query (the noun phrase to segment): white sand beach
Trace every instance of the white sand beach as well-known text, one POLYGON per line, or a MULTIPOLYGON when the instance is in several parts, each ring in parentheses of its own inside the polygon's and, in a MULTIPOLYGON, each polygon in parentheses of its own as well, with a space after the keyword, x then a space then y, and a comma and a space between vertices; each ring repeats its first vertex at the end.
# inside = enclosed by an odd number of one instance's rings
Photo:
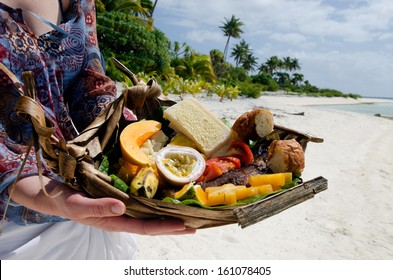
POLYGON ((393 259, 393 121, 384 118, 348 112, 324 109, 307 105, 370 102, 379 102, 384 101, 379 99, 367 99, 323 98, 288 96, 263 96, 258 99, 239 99, 231 101, 226 99, 221 103, 216 97, 205 97, 201 95, 196 97, 217 116, 233 122, 240 114, 255 107, 266 107, 274 113, 276 123, 323 138, 325 143, 309 143, 306 152, 306 167, 302 176, 305 181, 323 175, 328 181, 328 189, 318 194, 312 199, 308 200, 281 213, 244 229, 234 225, 198 230, 195 235, 183 236, 162 236, 158 237, 138 236, 138 260, 173 260, 212 259, 216 260, 237 259, 302 260, 364 260, 372 260, 393 259))

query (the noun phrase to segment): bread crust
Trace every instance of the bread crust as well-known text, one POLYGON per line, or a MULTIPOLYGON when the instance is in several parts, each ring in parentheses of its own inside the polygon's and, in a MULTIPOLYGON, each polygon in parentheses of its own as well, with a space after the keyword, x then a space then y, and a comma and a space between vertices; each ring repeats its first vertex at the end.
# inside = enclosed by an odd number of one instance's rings
POLYGON ((239 139, 245 142, 251 140, 255 141, 268 135, 273 131, 274 127, 274 120, 273 115, 268 109, 258 108, 244 113, 237 118, 232 127, 232 130, 235 132, 239 139))

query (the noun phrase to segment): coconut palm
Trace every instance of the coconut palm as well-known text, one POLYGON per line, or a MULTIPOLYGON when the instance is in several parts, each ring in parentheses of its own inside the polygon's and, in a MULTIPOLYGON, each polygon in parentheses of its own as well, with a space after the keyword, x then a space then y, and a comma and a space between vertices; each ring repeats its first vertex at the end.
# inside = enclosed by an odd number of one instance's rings
POLYGON ((269 67, 264 63, 262 63, 258 68, 258 72, 259 70, 258 74, 270 74, 269 71, 269 67))
POLYGON ((218 63, 222 63, 223 61, 223 57, 224 57, 223 53, 219 50, 218 49, 214 49, 210 51, 210 55, 211 59, 213 65, 218 63))
POLYGON ((299 73, 294 73, 292 77, 292 80, 291 80, 294 85, 299 86, 300 84, 304 79, 304 75, 299 73))
POLYGON ((180 76, 186 79, 197 79, 208 80, 214 82, 216 81, 216 77, 213 69, 211 59, 209 55, 205 55, 199 54, 194 51, 192 51, 182 58, 178 58, 171 63, 177 62, 173 67, 175 67, 176 73, 180 76))
POLYGON ((150 17, 153 17, 154 12, 158 1, 159 0, 155 0, 150 12, 150 17))
POLYGON ((298 60, 299 59, 288 57, 284 57, 282 61, 283 63, 283 68, 291 72, 293 71, 300 70, 300 66, 298 60))
POLYGON ((254 71, 256 66, 257 66, 257 58, 250 52, 246 54, 244 58, 243 56, 242 63, 242 68, 244 68, 247 72, 254 71))
POLYGON ((236 68, 239 64, 241 64, 245 58, 250 52, 249 44, 248 44, 242 39, 238 45, 237 43, 233 49, 232 48, 231 57, 235 58, 234 59, 236 64, 236 68))
POLYGON ((153 3, 152 1, 148 0, 96 0, 97 11, 119 11, 131 14, 135 17, 135 20, 145 25, 150 29, 152 29, 153 23, 153 18, 152 16, 158 0, 153 3))
POLYGON ((185 43, 180 44, 180 42, 176 41, 173 42, 172 52, 173 58, 178 58, 182 56, 184 57, 188 57, 191 55, 192 49, 189 45, 184 42, 185 43))
POLYGON ((226 43, 224 50, 224 61, 226 61, 226 57, 227 57, 229 43, 231 38, 240 38, 240 36, 243 32, 242 28, 240 27, 244 25, 243 21, 242 23, 238 17, 237 19, 234 15, 229 19, 225 18, 225 23, 221 26, 218 27, 224 32, 224 36, 228 37, 226 43))
POLYGON ((280 59, 276 56, 271 56, 265 63, 265 64, 268 70, 268 72, 272 77, 274 73, 274 72, 281 68, 282 67, 282 63, 281 59, 280 59))

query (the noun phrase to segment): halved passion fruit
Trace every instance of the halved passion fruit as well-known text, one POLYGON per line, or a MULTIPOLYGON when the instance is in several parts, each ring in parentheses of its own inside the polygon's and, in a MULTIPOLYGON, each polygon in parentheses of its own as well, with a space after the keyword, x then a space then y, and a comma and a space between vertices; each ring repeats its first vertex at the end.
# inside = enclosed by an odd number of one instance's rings
POLYGON ((167 146, 159 151, 156 156, 156 163, 157 169, 161 177, 163 177, 166 181, 172 185, 177 186, 183 186, 188 183, 196 181, 203 173, 206 166, 205 160, 201 154, 196 150, 192 148, 188 147, 176 146, 167 146))

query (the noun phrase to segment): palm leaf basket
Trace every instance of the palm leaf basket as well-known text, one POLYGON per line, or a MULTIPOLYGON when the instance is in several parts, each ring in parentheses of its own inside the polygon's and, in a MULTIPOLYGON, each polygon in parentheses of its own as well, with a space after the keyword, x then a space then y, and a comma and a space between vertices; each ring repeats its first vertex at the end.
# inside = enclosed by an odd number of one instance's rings
MULTIPOLYGON (((236 206, 212 210, 199 207, 169 203, 158 199, 151 199, 130 195, 119 190, 112 186, 112 179, 98 170, 103 155, 108 146, 116 142, 123 122, 123 109, 126 104, 140 119, 152 114, 162 106, 170 106, 176 103, 161 94, 160 88, 154 79, 146 83, 138 81, 129 70, 117 62, 119 68, 132 79, 134 86, 124 90, 132 93, 123 94, 100 114, 92 124, 88 127, 74 140, 66 142, 53 137, 51 124, 45 117, 41 108, 34 99, 34 78, 31 73, 25 73, 24 78, 26 93, 22 89, 21 83, 9 72, 21 94, 20 99, 15 109, 18 114, 33 124, 35 132, 33 136, 35 149, 41 151, 45 160, 55 173, 59 174, 69 186, 79 191, 83 191, 93 198, 110 197, 116 198, 124 202, 126 206, 126 214, 132 217, 146 219, 173 217, 180 219, 190 228, 207 228, 233 224, 237 224, 243 228, 254 224, 311 198, 316 194, 327 189, 327 180, 321 177, 302 183, 281 192, 269 196, 259 201, 241 206, 236 206), (126 100, 126 96, 131 96, 133 100, 126 100)), ((305 150, 308 142, 323 142, 323 139, 280 126, 275 125, 275 129, 280 135, 281 139, 295 138, 305 150)))

